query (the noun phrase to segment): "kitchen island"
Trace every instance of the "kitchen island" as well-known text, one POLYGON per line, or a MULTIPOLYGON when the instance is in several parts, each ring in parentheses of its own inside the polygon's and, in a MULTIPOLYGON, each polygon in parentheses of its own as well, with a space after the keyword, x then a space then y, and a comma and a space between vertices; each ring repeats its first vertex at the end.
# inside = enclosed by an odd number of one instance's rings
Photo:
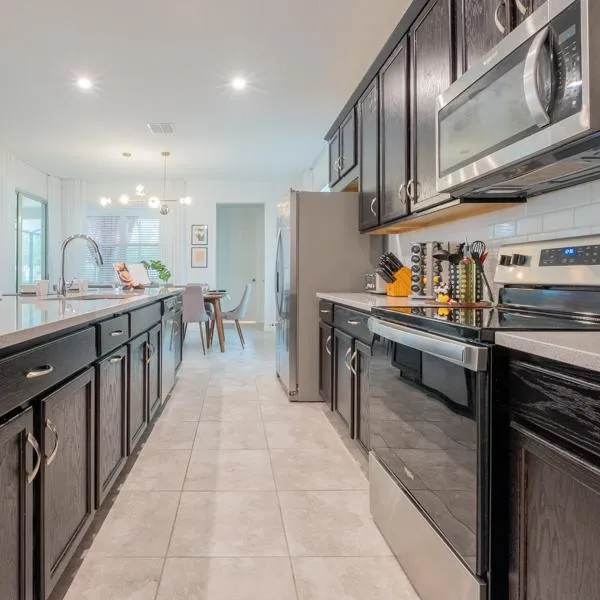
POLYGON ((0 303, 0 499, 3 509, 0 519, 0 552, 5 559, 0 567, 0 579, 8 584, 8 598, 48 598, 94 519, 95 513, 111 491, 144 433, 170 393, 182 355, 181 290, 170 289, 131 294, 89 294, 64 298, 3 297, 0 303))

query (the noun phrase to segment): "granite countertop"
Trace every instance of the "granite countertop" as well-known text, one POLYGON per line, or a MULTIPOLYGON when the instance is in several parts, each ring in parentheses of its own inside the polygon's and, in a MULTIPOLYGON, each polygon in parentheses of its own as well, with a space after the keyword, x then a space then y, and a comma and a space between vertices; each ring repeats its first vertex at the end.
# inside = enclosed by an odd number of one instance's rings
POLYGON ((316 294, 318 298, 368 312, 375 308, 409 307, 414 306, 422 306, 426 301, 404 297, 390 297, 383 295, 364 293, 320 292, 316 294))
MULTIPOLYGON (((129 293, 125 299, 117 294, 112 298, 104 291, 97 292, 103 299, 83 300, 78 298, 76 294, 65 299, 52 296, 46 298, 33 296, 3 296, 0 300, 0 350, 75 326, 95 321, 108 316, 125 312, 155 302, 161 297, 166 297, 181 293, 181 289, 169 288, 168 290, 152 289, 129 293)), ((87 292, 85 296, 90 296, 94 292, 87 292)))
POLYGON ((495 339, 497 344, 505 347, 595 371, 600 371, 600 332, 567 331, 540 332, 523 332, 519 333, 501 332, 497 333, 495 339))

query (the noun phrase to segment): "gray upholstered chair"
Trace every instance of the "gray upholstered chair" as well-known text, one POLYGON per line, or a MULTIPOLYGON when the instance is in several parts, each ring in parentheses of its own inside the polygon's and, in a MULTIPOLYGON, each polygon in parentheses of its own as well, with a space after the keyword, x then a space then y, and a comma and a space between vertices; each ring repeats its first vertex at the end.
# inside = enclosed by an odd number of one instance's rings
POLYGON ((210 321, 214 319, 214 314, 212 306, 205 304, 203 291, 201 286, 192 284, 186 286, 183 293, 183 319, 184 327, 183 336, 185 340, 188 322, 199 322, 202 345, 204 354, 206 354, 206 343, 204 334, 203 323, 207 333, 206 339, 208 340, 208 334, 210 327, 210 321))
POLYGON ((231 320, 235 321, 240 340, 243 348, 245 348, 245 342, 239 321, 244 319, 247 311, 252 289, 252 284, 248 283, 245 287, 240 304, 232 310, 221 313, 224 320, 231 320))

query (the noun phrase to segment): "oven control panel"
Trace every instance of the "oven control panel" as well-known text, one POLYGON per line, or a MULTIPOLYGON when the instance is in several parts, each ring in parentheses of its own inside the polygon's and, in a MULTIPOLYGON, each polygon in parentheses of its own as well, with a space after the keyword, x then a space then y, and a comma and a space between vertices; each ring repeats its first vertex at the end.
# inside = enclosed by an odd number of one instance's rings
POLYGON ((570 246, 557 248, 543 249, 540 254, 539 266, 545 267, 554 266, 585 265, 595 265, 600 264, 600 245, 588 245, 584 246, 570 246))
POLYGON ((507 245, 499 248, 498 263, 494 279, 495 283, 503 285, 587 286, 600 286, 600 235, 507 245))

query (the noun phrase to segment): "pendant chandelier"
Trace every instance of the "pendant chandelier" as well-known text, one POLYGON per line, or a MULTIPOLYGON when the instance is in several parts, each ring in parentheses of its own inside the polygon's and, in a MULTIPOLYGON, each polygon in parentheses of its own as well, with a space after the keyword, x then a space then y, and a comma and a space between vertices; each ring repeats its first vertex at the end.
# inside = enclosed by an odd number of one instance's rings
MULTIPOLYGON (((150 208, 159 209, 160 215, 167 215, 170 211, 169 203, 178 202, 183 205, 191 205, 192 199, 190 196, 186 195, 178 199, 167 198, 167 160, 170 156, 170 151, 164 151, 160 153, 164 160, 163 177, 163 192, 162 199, 157 196, 152 196, 147 200, 147 204, 150 208)), ((123 205, 127 205, 131 202, 145 202, 146 193, 144 185, 137 185, 133 199, 126 193, 121 194, 118 199, 119 203, 123 205)), ((105 196, 100 198, 100 205, 106 208, 112 204, 112 197, 105 196)))

